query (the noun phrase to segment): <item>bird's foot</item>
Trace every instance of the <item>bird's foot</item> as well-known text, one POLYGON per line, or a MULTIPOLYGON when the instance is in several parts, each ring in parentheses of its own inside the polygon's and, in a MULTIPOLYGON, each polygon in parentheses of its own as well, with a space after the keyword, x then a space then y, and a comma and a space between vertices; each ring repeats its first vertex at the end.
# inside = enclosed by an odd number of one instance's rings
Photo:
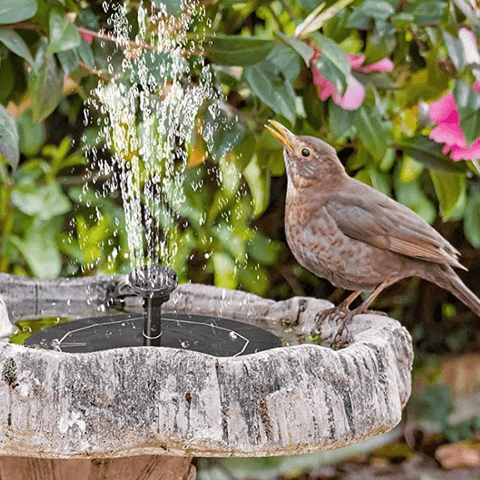
POLYGON ((334 307, 318 312, 315 316, 315 323, 318 327, 324 322, 330 319, 335 319, 339 318, 341 319, 350 313, 349 309, 341 304, 336 307, 334 307))
POLYGON ((344 332, 347 332, 347 327, 353 320, 356 315, 365 314, 373 314, 377 315, 388 316, 385 312, 377 311, 365 310, 361 304, 360 306, 353 310, 348 312, 343 318, 340 326, 334 338, 332 343, 332 347, 336 350, 343 348, 349 343, 349 338, 348 333, 344 336, 344 332))
MULTIPOLYGON (((348 338, 341 338, 345 330, 346 332, 346 327, 351 321, 353 317, 352 313, 347 306, 341 304, 336 307, 330 308, 317 313, 315 317, 315 322, 318 328, 323 322, 330 321, 335 321, 341 325, 335 335, 332 343, 332 347, 338 350, 348 343, 348 338)), ((356 313, 356 310, 352 311, 356 313)))
POLYGON ((339 350, 345 347, 350 342, 350 338, 348 334, 347 326, 351 323, 354 317, 357 313, 358 308, 354 310, 349 312, 342 318, 340 326, 335 335, 332 342, 332 349, 339 350))

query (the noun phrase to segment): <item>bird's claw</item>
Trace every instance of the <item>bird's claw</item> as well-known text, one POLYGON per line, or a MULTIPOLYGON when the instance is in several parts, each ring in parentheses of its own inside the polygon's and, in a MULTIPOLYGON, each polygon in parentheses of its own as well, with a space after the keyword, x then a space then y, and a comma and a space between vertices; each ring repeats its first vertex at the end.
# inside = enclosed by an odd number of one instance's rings
POLYGON ((341 308, 340 307, 335 307, 327 309, 317 313, 315 316, 315 322, 317 326, 321 325, 322 323, 326 321, 330 318, 335 319, 341 319, 350 313, 348 309, 341 308))
POLYGON ((315 323, 318 329, 323 322, 328 320, 340 323, 340 325, 332 341, 332 348, 339 350, 349 343, 349 336, 347 330, 347 326, 352 322, 354 316, 361 314, 368 313, 379 315, 388 316, 386 313, 379 311, 374 311, 366 310, 363 305, 361 305, 353 310, 349 310, 345 305, 341 304, 337 306, 318 312, 315 316, 315 323), (348 334, 344 335, 346 331, 348 334))
POLYGON ((349 312, 342 318, 341 323, 333 339, 332 344, 332 349, 339 350, 345 347, 350 342, 350 338, 348 334, 347 326, 352 322, 353 318, 356 314, 356 310, 354 310, 349 312))
POLYGON ((343 317, 342 322, 332 342, 332 346, 335 350, 339 350, 345 346, 349 343, 349 337, 347 333, 346 338, 342 339, 344 332, 347 332, 347 327, 353 320, 353 318, 357 315, 369 313, 377 315, 388 316, 385 312, 377 311, 364 310, 361 306, 351 311, 350 311, 343 317))
POLYGON ((353 318, 353 314, 350 310, 339 305, 339 306, 327 309, 317 313, 315 317, 315 322, 318 328, 323 322, 331 319, 336 321, 336 323, 340 323, 340 327, 335 335, 332 343, 332 347, 337 350, 343 347, 348 341, 348 337, 342 340, 342 336, 347 326, 353 318))

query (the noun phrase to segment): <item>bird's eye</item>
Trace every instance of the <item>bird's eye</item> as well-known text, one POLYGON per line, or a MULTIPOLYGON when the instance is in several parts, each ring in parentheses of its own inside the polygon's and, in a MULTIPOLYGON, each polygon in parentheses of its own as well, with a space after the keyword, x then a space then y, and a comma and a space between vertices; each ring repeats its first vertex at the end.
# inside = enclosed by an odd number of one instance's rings
POLYGON ((303 150, 302 148, 301 154, 302 152, 302 156, 307 157, 311 154, 310 153, 309 149, 305 148, 303 150))

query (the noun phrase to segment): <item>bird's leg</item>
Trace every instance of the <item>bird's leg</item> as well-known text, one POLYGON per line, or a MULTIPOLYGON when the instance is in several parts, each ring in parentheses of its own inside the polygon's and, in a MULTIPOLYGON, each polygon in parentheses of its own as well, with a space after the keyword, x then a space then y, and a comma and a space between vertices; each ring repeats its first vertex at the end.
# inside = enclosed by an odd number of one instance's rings
POLYGON ((368 297, 364 300, 360 306, 353 310, 349 312, 345 315, 339 328, 333 340, 332 345, 336 347, 341 347, 340 340, 343 333, 346 327, 353 319, 355 315, 366 313, 368 309, 371 304, 378 296, 384 289, 393 283, 395 283, 396 279, 390 279, 385 281, 378 285, 368 297))
POLYGON ((347 315, 350 312, 349 307, 357 297, 361 294, 362 290, 357 290, 352 293, 343 301, 339 305, 335 307, 330 308, 316 314, 315 319, 316 325, 318 325, 327 319, 330 315, 335 314, 339 314, 343 316, 347 315))

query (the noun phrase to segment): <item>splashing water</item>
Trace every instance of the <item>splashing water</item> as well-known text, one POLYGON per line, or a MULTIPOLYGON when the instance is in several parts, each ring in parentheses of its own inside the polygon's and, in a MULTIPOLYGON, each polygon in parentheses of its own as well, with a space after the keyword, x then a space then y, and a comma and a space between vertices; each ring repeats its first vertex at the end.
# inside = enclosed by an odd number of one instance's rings
POLYGON ((146 263, 159 263, 172 266, 178 247, 176 242, 177 222, 185 200, 184 191, 185 170, 190 156, 198 143, 204 144, 203 153, 207 153, 214 131, 211 123, 206 126, 199 123, 199 113, 207 111, 215 120, 221 95, 213 87, 213 75, 202 54, 201 41, 197 35, 193 38, 189 31, 204 13, 198 2, 184 2, 182 13, 178 18, 168 15, 164 9, 148 12, 141 4, 138 10, 138 32, 134 40, 129 39, 132 28, 128 21, 125 6, 104 2, 103 7, 109 17, 107 22, 111 28, 110 39, 115 36, 116 52, 107 58, 109 79, 101 81, 86 104, 101 115, 95 117, 99 128, 98 143, 103 143, 113 157, 112 161, 99 159, 98 146, 91 146, 89 150, 100 170, 99 175, 108 177, 103 194, 120 189, 124 208, 131 268, 134 269, 146 263), (120 62, 116 57, 118 53, 122 57, 120 62))

